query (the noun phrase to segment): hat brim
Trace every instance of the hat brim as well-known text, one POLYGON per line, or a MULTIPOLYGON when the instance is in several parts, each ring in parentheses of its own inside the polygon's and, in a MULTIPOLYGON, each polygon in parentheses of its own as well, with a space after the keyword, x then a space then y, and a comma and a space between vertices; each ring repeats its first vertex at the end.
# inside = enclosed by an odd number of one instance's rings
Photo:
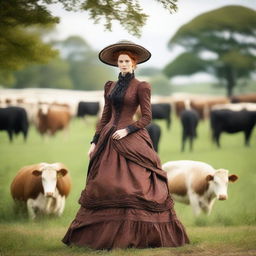
POLYGON ((137 64, 140 64, 145 62, 150 59, 151 55, 151 54, 148 50, 141 46, 133 43, 118 43, 105 47, 99 54, 99 59, 104 63, 108 65, 114 66, 118 66, 117 63, 117 61, 114 56, 115 53, 121 51, 129 51, 133 53, 137 56, 137 64))

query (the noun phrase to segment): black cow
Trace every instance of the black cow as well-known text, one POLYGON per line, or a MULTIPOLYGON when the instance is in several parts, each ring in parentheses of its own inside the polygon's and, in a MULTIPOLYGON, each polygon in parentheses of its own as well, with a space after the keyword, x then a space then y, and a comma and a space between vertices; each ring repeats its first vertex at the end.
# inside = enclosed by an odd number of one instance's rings
POLYGON ((100 105, 99 107, 99 102, 88 102, 80 101, 78 105, 78 109, 77 114, 78 117, 84 117, 86 115, 97 115, 99 111, 100 105))
POLYGON ((21 132, 23 133, 24 139, 25 140, 26 140, 28 132, 29 124, 27 116, 27 114, 24 108, 18 107, 9 107, 5 108, 0 108, 0 130, 4 130, 8 132, 8 134, 10 142, 12 142, 13 138, 13 133, 17 134, 21 132))
POLYGON ((210 120, 212 132, 212 137, 213 141, 217 144, 218 147, 220 147, 220 136, 222 132, 232 133, 243 132, 244 132, 245 138, 245 145, 249 147, 249 143, 252 131, 256 122, 256 111, 250 111, 246 110, 236 111, 222 109, 220 110, 212 110, 210 113, 210 120))
POLYGON ((167 103, 159 103, 157 104, 151 104, 152 112, 152 119, 165 119, 167 123, 167 128, 170 129, 171 119, 170 117, 171 113, 171 105, 167 103))
POLYGON ((153 146, 156 152, 158 152, 158 147, 161 134, 161 130, 160 126, 154 123, 152 123, 147 126, 146 127, 147 130, 149 134, 153 144, 153 146))
POLYGON ((190 144, 190 151, 194 150, 193 149, 193 140, 197 137, 197 133, 196 131, 200 116, 199 118, 199 116, 198 112, 194 110, 185 110, 181 112, 180 117, 181 122, 183 130, 182 133, 182 144, 181 151, 183 152, 185 149, 185 144, 187 139, 189 138, 190 144))

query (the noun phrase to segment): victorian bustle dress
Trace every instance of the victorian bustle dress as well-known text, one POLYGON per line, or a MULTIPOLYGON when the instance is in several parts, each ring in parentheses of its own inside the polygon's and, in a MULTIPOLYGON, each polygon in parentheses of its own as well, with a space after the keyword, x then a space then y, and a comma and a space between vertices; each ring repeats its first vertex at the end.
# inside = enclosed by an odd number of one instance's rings
POLYGON ((126 248, 133 247, 137 248, 160 247, 175 247, 190 243, 182 223, 178 220, 173 207, 173 201, 169 194, 166 174, 161 168, 160 160, 154 149, 148 133, 145 128, 151 121, 151 89, 149 83, 138 81, 133 74, 129 73, 124 76, 119 75, 118 82, 106 82, 104 89, 105 104, 101 120, 97 126, 94 140, 96 147, 92 154, 88 169, 86 187, 82 192, 79 200, 80 208, 62 241, 68 245, 74 245, 100 249, 126 248), (112 139, 112 135, 115 131, 126 127, 130 134, 118 140, 112 139), (134 122, 133 117, 139 105, 141 109, 141 118, 134 122))

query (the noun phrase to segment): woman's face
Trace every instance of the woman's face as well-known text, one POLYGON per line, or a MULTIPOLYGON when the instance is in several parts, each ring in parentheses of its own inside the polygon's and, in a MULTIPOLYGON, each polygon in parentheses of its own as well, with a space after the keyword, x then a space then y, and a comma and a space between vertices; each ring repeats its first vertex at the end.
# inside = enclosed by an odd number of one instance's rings
POLYGON ((134 68, 134 64, 132 60, 128 55, 124 54, 120 54, 118 58, 118 66, 119 68, 121 73, 124 74, 128 73, 128 72, 132 73, 134 68))

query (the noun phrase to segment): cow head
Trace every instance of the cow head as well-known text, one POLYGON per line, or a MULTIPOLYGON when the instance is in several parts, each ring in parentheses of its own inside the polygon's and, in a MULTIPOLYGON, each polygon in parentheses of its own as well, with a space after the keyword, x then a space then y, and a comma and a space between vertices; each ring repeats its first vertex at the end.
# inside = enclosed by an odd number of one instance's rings
POLYGON ((228 199, 227 188, 228 190, 228 182, 235 182, 238 178, 238 176, 233 174, 232 175, 228 175, 228 170, 222 169, 217 169, 214 175, 207 175, 206 178, 207 182, 209 183, 210 189, 217 198, 219 200, 224 200, 228 199))
POLYGON ((39 111, 39 113, 38 111, 39 115, 47 116, 46 115, 48 114, 49 108, 49 104, 40 102, 39 105, 39 109, 38 107, 39 111))
POLYGON ((54 197, 57 181, 58 177, 62 177, 66 175, 68 172, 62 165, 58 163, 50 164, 45 163, 41 163, 39 170, 35 170, 31 173, 36 176, 41 176, 43 189, 44 189, 44 195, 47 197, 54 197))

